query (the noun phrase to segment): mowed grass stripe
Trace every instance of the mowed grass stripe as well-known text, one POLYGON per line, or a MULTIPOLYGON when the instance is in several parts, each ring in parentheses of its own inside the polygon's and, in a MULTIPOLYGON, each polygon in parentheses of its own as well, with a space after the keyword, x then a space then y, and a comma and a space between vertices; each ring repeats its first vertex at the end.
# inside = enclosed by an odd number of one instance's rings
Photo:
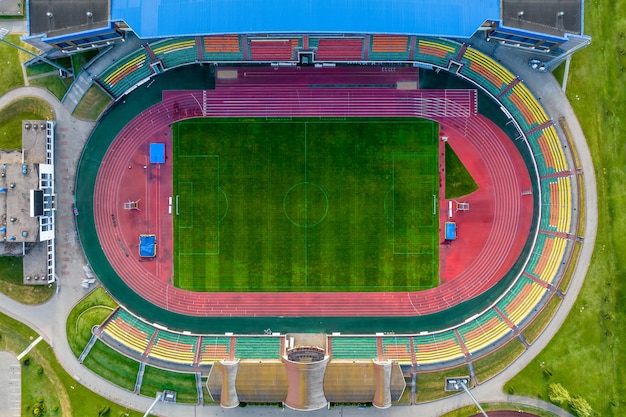
MULTIPOLYGON (((174 131, 175 150, 191 155, 219 155, 217 194, 219 225, 219 256, 194 256, 191 274, 184 270, 183 258, 175 256, 176 284, 187 289, 201 291, 394 291, 429 288, 438 283, 438 216, 432 213, 432 195, 438 184, 437 156, 437 129, 435 123, 413 119, 326 121, 304 120, 288 121, 196 119, 176 124, 174 131), (405 216, 420 212, 416 227, 409 231, 410 244, 417 254, 393 255, 393 219, 387 211, 388 199, 393 199, 393 155, 415 155, 417 167, 408 169, 403 184, 407 191, 405 199, 417 199, 405 216), (191 277, 183 282, 177 275, 181 273, 191 277)), ((208 204, 198 200, 194 181, 193 235, 212 235, 196 228, 197 204, 208 204)), ((174 168, 175 178, 179 179, 181 158, 177 153, 174 168)))

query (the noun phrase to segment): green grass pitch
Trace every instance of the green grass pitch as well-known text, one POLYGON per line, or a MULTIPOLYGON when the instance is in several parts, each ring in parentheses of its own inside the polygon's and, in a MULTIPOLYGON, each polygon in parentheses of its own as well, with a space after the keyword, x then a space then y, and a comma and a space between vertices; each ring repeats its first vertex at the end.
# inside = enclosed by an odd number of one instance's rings
POLYGON ((439 184, 438 161, 438 125, 433 122, 415 119, 288 120, 276 121, 257 119, 194 119, 173 125, 174 173, 174 274, 176 287, 194 291, 401 291, 426 289, 438 285, 438 253, 439 241, 438 202, 439 184))

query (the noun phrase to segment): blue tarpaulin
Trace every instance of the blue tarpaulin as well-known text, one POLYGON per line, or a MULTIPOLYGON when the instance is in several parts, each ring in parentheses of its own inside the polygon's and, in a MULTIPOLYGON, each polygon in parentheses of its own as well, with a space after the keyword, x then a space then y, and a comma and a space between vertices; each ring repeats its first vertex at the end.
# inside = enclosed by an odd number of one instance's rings
POLYGON ((455 240, 456 238, 456 223, 454 222, 446 222, 445 227, 445 239, 448 240, 455 240))
POLYGON ((149 151, 150 155, 150 163, 157 164, 161 164, 165 163, 165 143, 150 143, 149 151))
POLYGON ((153 234, 141 234, 140 237, 140 244, 139 253, 141 257, 154 257, 156 254, 156 236, 153 234))

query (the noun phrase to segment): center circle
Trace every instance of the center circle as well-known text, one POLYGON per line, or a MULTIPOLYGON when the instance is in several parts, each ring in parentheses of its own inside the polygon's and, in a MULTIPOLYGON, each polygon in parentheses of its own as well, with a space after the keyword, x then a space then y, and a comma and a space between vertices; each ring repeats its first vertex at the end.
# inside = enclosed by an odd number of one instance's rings
POLYGON ((325 218, 328 212, 328 197, 325 191, 317 184, 310 182, 301 182, 292 186, 286 193, 283 200, 283 210, 288 220, 295 225, 301 227, 313 227, 321 223, 325 218))

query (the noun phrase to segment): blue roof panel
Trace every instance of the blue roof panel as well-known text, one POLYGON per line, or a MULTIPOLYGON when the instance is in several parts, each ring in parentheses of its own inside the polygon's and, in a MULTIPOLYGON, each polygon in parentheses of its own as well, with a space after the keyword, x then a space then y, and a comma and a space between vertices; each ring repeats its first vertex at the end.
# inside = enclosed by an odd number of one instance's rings
POLYGON ((140 38, 148 38, 208 34, 259 33, 361 33, 412 34, 457 37, 470 37, 486 19, 500 20, 500 0, 112 0, 111 20, 116 21, 125 21, 140 38))

